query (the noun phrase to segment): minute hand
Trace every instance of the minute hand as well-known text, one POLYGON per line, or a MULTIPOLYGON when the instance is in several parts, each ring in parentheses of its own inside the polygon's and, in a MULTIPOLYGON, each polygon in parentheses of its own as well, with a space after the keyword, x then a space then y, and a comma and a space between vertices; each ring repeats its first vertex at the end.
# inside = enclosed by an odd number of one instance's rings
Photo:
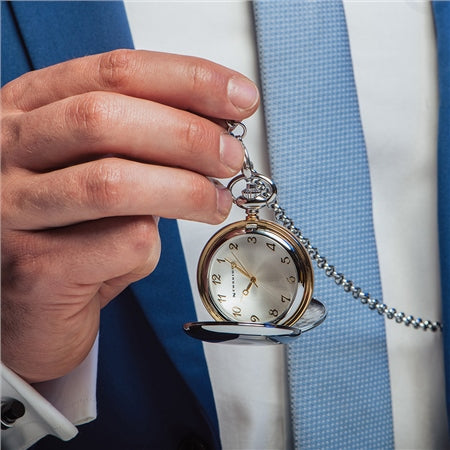
POLYGON ((225 259, 229 264, 230 262, 231 267, 236 269, 244 275, 250 279, 253 277, 245 270, 245 269, 240 266, 235 262, 233 261, 228 260, 230 259, 225 259))
POLYGON ((251 283, 258 287, 256 283, 256 277, 249 273, 239 259, 234 253, 232 253, 234 258, 239 262, 237 263, 233 261, 232 263, 231 261, 232 267, 234 267, 243 274, 250 279, 251 283))

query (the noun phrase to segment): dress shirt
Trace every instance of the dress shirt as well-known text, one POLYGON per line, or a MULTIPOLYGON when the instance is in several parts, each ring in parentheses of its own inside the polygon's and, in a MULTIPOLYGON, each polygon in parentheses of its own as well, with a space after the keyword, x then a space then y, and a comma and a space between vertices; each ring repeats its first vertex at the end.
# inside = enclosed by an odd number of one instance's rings
MULTIPOLYGON (((385 303, 409 314, 421 317, 440 318, 440 303, 436 195, 437 68, 434 31, 431 5, 425 2, 347 2, 345 9, 362 120, 367 145, 373 193, 374 222, 385 303)), ((205 350, 218 412, 222 443, 229 449, 284 448, 289 446, 290 435, 284 347, 239 347, 227 345, 205 344, 205 350)), ((258 64, 250 2, 138 2, 126 1, 126 8, 136 47, 204 57, 237 70, 258 81, 258 64)), ((387 336, 393 404, 395 442, 397 448, 443 448, 447 432, 445 411, 442 338, 440 334, 422 333, 387 321, 387 336)), ((180 221, 180 231, 199 320, 209 318, 199 299, 196 283, 196 266, 203 245, 219 227, 180 221)), ((255 116, 245 121, 249 131, 245 141, 256 170, 270 175, 264 135, 263 112, 261 107, 255 116)), ((243 212, 235 207, 226 223, 243 219, 243 212)))
MULTIPOLYGON (((367 145, 373 194, 374 222, 385 303, 407 313, 440 321, 440 304, 436 210, 436 148, 437 104, 436 54, 431 7, 428 2, 367 2, 345 1, 345 9, 363 126, 367 145)), ((288 392, 284 350, 283 346, 245 347, 205 343, 205 351, 218 413, 222 444, 225 449, 288 449, 291 441, 288 392)), ((136 48, 200 56, 238 70, 257 82, 259 77, 250 2, 140 2, 126 1, 126 8, 136 48)), ((387 337, 393 404, 394 429, 396 448, 444 448, 449 446, 444 394, 442 335, 420 332, 387 321, 387 337)), ((51 407, 43 398, 40 407, 34 406, 35 422, 41 417, 55 429, 58 424, 66 430, 63 436, 70 437, 70 422, 78 424, 95 416, 94 349, 86 363, 76 371, 75 380, 84 373, 88 381, 84 388, 84 398, 91 398, 85 405, 79 402, 80 396, 67 380, 73 373, 54 382, 37 385, 38 391, 61 411, 70 421, 56 411, 48 418, 51 407)), ((203 244, 220 227, 180 221, 180 231, 199 320, 210 319, 201 304, 196 285, 196 266, 203 244)), ((266 149, 262 107, 254 116, 245 121, 249 131, 245 141, 256 169, 261 173, 270 174, 266 149)), ((243 219, 243 212, 234 208, 227 222, 243 219)), ((9 384, 11 395, 20 382, 10 373, 9 384)), ((27 392, 23 396, 39 404, 39 393, 27 392)), ((36 438, 48 431, 48 426, 28 432, 36 438)))

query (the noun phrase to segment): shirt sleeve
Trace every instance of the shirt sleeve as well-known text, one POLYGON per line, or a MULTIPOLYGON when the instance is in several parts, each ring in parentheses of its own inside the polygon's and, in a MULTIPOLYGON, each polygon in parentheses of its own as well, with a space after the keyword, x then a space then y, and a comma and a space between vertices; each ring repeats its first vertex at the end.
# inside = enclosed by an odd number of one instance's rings
POLYGON ((96 386, 98 347, 98 338, 87 357, 77 368, 63 377, 31 386, 2 363, 1 369, 2 379, 2 403, 11 399, 19 400, 25 406, 25 414, 9 428, 2 431, 2 448, 6 450, 17 450, 26 449, 42 438, 49 434, 66 441, 72 439, 78 432, 76 426, 96 419, 96 386))

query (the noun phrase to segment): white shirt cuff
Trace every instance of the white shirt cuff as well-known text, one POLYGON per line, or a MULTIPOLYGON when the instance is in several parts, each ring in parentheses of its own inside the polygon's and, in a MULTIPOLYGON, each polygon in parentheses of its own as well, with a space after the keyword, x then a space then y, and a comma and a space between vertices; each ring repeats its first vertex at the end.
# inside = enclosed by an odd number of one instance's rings
POLYGON ((15 399, 21 401, 25 407, 25 415, 16 421, 13 427, 2 431, 2 448, 6 450, 10 449, 19 450, 28 448, 40 439, 49 434, 53 435, 63 440, 70 440, 79 432, 75 426, 92 421, 96 418, 96 388, 98 345, 98 337, 87 358, 76 368, 66 376, 53 380, 36 384, 32 386, 27 383, 11 370, 2 364, 1 368, 2 380, 2 402, 6 399, 15 399))

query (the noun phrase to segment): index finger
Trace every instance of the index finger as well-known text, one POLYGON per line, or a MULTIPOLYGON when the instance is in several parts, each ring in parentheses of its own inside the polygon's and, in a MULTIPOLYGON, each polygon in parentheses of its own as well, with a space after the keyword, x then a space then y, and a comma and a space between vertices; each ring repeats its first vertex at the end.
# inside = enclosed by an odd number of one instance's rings
POLYGON ((29 111, 64 98, 92 91, 109 91, 150 100, 211 117, 241 120, 252 114, 259 104, 259 94, 255 84, 247 78, 235 71, 201 58, 140 50, 116 50, 111 52, 79 58, 28 73, 6 85, 3 90, 3 105, 7 108, 11 107, 23 111, 29 111))

